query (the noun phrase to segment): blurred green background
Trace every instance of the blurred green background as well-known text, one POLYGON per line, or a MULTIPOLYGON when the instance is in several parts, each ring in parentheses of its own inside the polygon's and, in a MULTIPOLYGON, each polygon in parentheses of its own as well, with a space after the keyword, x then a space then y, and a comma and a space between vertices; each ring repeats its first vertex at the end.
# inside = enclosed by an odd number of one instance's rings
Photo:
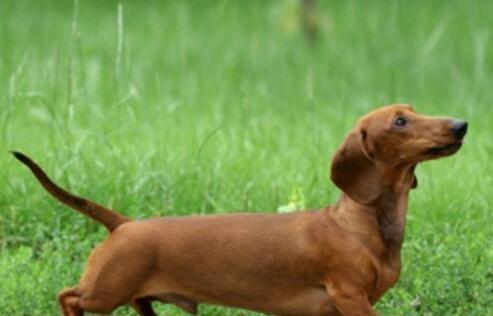
MULTIPOLYGON (((289 203, 305 208, 317 208, 336 202, 339 192, 326 176, 331 155, 358 117, 379 106, 399 102, 411 103, 421 113, 459 117, 471 123, 465 146, 456 156, 418 167, 419 188, 412 192, 403 255, 403 272, 400 281, 375 307, 383 315, 493 315, 492 176, 493 32, 493 1, 318 1, 313 11, 304 16, 299 1, 50 1, 0 0, 0 283, 0 315, 57 315, 56 293, 63 288, 76 284, 88 253, 106 234, 101 226, 52 200, 25 169, 12 159, 7 150, 20 150, 32 156, 61 184, 76 193, 112 207, 133 218, 236 211, 272 212, 289 203), (316 31, 311 36, 303 30, 307 26, 316 31)), ((201 315, 254 315, 247 311, 201 306, 201 315)), ((177 308, 157 304, 162 315, 183 315, 177 308)), ((121 308, 114 315, 133 315, 128 309, 121 308)))

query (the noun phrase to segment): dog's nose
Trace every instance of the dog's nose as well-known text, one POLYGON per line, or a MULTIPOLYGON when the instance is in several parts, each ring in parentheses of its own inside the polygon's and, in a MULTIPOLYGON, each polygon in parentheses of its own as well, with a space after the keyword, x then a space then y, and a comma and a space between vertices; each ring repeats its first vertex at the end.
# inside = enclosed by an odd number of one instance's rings
POLYGON ((455 120, 452 122, 452 126, 451 128, 453 132, 456 139, 461 141, 467 132, 468 124, 466 121, 459 120, 455 120))

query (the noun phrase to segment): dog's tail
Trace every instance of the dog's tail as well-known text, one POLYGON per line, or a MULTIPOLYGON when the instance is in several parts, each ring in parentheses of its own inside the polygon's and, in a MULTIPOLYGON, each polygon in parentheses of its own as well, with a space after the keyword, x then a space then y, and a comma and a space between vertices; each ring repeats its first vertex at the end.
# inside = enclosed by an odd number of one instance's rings
POLYGON ((76 196, 60 187, 51 180, 41 168, 35 162, 25 155, 19 152, 12 152, 13 155, 20 161, 28 167, 44 188, 53 196, 61 202, 71 207, 85 215, 90 217, 104 225, 110 232, 117 228, 121 224, 131 220, 109 209, 83 198, 76 196))

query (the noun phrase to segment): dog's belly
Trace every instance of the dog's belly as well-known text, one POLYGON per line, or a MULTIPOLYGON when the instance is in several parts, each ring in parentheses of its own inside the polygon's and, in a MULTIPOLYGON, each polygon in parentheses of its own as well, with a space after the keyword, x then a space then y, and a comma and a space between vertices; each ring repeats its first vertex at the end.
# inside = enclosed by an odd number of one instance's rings
POLYGON ((237 300, 233 299, 229 302, 228 297, 214 298, 204 297, 203 302, 234 307, 238 307, 278 315, 309 316, 330 315, 334 312, 335 308, 329 299, 326 290, 319 288, 308 288, 306 289, 301 289, 296 293, 287 293, 280 295, 283 289, 272 289, 272 292, 251 293, 251 299, 237 300))
POLYGON ((145 292, 139 293, 139 296, 153 296, 164 293, 168 293, 177 294, 190 300, 197 303, 204 303, 242 308, 276 315, 299 316, 339 315, 335 307, 329 298, 325 288, 321 287, 291 288, 271 286, 267 284, 258 284, 254 287, 247 289, 240 287, 232 287, 222 284, 223 288, 209 284, 194 285, 192 288, 182 284, 177 280, 173 280, 167 276, 163 276, 163 278, 153 277, 149 281, 145 286, 145 292))

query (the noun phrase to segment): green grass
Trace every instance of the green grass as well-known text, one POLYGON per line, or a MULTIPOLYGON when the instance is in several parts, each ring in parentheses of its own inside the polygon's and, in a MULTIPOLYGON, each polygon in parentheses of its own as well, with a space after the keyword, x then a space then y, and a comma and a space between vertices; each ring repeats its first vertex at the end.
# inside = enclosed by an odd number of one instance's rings
MULTIPOLYGON (((271 212, 288 203, 292 193, 302 191, 307 209, 335 203, 339 192, 327 178, 329 158, 357 118, 371 109, 391 102, 410 102, 422 113, 461 117, 471 123, 465 147, 455 156, 418 167, 419 188, 412 192, 403 255, 403 274, 397 286, 388 292, 375 308, 383 315, 493 315, 493 200, 492 127, 493 79, 493 3, 485 1, 326 1, 319 6, 320 40, 310 45, 302 35, 294 1, 188 1, 122 2, 122 27, 118 27, 118 3, 113 1, 0 1, 0 296, 0 315, 57 315, 56 292, 76 283, 90 249, 106 235, 102 227, 54 201, 42 190, 29 173, 7 153, 12 148, 32 155, 58 182, 73 191, 116 209, 133 218, 240 211, 271 212)), ((201 315, 254 315, 243 311, 202 306, 201 315)), ((161 315, 183 315, 174 307, 160 307, 161 315)), ((115 315, 132 315, 128 309, 119 309, 115 315)))

